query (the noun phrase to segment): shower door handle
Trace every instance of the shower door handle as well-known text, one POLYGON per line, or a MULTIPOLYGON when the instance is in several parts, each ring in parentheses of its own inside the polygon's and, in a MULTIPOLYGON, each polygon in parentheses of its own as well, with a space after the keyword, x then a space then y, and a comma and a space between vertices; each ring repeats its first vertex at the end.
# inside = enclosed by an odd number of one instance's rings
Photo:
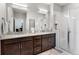
POLYGON ((68 31, 68 45, 69 47, 70 39, 70 31, 68 31))

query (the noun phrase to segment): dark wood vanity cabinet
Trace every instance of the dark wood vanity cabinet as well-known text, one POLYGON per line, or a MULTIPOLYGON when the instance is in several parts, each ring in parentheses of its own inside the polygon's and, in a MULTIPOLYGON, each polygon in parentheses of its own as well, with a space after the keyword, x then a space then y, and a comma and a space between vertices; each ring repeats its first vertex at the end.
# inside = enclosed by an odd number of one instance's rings
POLYGON ((32 54, 37 54, 41 52, 41 36, 35 36, 33 40, 34 46, 34 52, 33 50, 34 53, 32 54))
POLYGON ((5 39, 7 40, 2 40, 1 43, 1 54, 4 55, 19 55, 20 53, 20 44, 17 40, 13 39, 9 40, 5 39))
POLYGON ((2 49, 1 54, 4 55, 32 55, 33 53, 33 39, 29 37, 30 38, 26 38, 12 39, 6 40, 2 40, 1 45, 2 43, 2 47, 0 48, 2 48, 1 51, 2 49))
POLYGON ((31 55, 35 54, 33 55, 38 54, 42 52, 55 47, 55 34, 47 34, 45 35, 31 36, 27 37, 17 38, 11 39, 1 40, 1 54, 4 55, 31 55))
POLYGON ((11 43, 13 44, 9 44, 3 45, 1 53, 3 55, 20 55, 19 43, 11 43))
POLYGON ((47 35, 43 35, 42 38, 42 51, 45 51, 55 47, 55 34, 49 34, 47 35))
POLYGON ((31 38, 25 38, 28 40, 22 41, 21 40, 20 47, 21 51, 20 49, 21 52, 21 55, 32 55, 33 53, 33 39, 31 38))
POLYGON ((43 35, 42 38, 42 51, 45 51, 49 49, 49 41, 48 43, 49 39, 48 35, 43 35))
POLYGON ((55 34, 53 35, 50 34, 49 37, 48 41, 49 39, 48 43, 49 41, 49 49, 54 48, 56 44, 55 41, 55 34))

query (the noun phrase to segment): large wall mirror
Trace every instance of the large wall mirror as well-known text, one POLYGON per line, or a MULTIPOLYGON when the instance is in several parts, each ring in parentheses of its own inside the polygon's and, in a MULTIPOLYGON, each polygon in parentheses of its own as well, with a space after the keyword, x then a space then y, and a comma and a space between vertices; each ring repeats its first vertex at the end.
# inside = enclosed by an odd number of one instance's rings
POLYGON ((26 14, 27 16, 26 12, 26 8, 24 7, 20 8, 22 7, 15 4, 7 4, 7 15, 8 29, 8 33, 19 32, 25 32, 26 28, 25 24, 26 26, 26 14))
POLYGON ((4 23, 4 24, 1 25, 2 29, 1 33, 3 34, 5 31, 5 35, 6 34, 12 33, 10 34, 14 33, 12 34, 17 33, 33 33, 44 32, 49 31, 50 27, 49 29, 50 25, 50 19, 49 21, 50 17, 50 11, 49 13, 50 10, 49 5, 42 3, 6 3, 6 22, 3 17, 2 19, 4 23), (3 29, 7 28, 6 29, 6 30, 3 29))
POLYGON ((35 19, 29 19, 29 31, 30 33, 34 33, 35 31, 35 19))

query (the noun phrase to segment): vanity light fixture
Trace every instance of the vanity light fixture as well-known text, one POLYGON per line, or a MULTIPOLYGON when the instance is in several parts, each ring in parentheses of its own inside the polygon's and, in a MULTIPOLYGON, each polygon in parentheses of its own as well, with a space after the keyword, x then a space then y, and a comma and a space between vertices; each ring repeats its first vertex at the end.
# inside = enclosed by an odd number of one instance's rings
POLYGON ((24 8, 28 7, 27 4, 17 3, 11 3, 13 4, 21 7, 26 7, 24 8))
POLYGON ((41 8, 37 8, 40 10, 38 12, 43 14, 47 14, 48 12, 48 10, 41 8))
POLYGON ((28 6, 26 4, 16 3, 12 3, 11 5, 12 7, 17 9, 24 10, 26 11, 28 6))

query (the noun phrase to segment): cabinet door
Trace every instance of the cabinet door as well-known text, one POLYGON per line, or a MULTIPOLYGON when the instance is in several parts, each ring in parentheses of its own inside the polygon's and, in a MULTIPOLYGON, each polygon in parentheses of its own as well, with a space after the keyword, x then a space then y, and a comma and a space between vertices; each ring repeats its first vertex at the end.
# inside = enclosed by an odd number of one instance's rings
POLYGON ((35 36, 33 41, 34 43, 34 47, 38 47, 41 46, 41 36, 35 36))
POLYGON ((55 43, 54 45, 54 41, 53 37, 50 37, 49 40, 49 49, 54 47, 55 43))
POLYGON ((32 55, 33 53, 33 41, 31 40, 27 40, 22 42, 21 43, 21 55, 32 55))
POLYGON ((44 51, 48 50, 49 46, 49 40, 48 42, 49 38, 48 37, 44 37, 43 39, 42 37, 42 51, 44 51))
POLYGON ((53 34, 49 36, 49 49, 50 49, 55 47, 55 34, 53 34))
POLYGON ((20 53, 20 44, 18 43, 14 43, 10 44, 6 44, 2 45, 2 55, 19 55, 20 53))
POLYGON ((41 52, 41 36, 35 36, 33 41, 34 43, 34 54, 37 54, 41 52))

